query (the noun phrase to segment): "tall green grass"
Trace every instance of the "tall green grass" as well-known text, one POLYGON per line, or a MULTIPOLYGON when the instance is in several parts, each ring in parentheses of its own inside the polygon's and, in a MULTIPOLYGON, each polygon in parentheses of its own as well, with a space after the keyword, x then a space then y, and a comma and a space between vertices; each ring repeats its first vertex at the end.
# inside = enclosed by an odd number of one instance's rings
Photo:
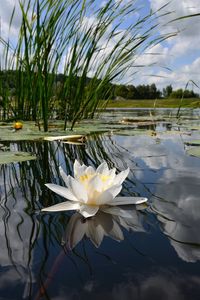
MULTIPOLYGON (((48 121, 53 109, 59 107, 61 116, 64 120, 64 130, 70 121, 71 130, 77 121, 84 118, 92 118, 100 104, 100 99, 105 99, 110 87, 109 82, 119 81, 128 72, 129 76, 133 76, 136 72, 134 66, 136 57, 149 47, 175 35, 177 33, 159 34, 159 25, 157 12, 150 12, 141 18, 140 9, 136 1, 106 0, 104 6, 99 6, 97 0, 23 0, 19 1, 22 16, 20 30, 17 44, 12 47, 10 41, 1 37, 1 41, 4 46, 4 69, 10 70, 16 70, 16 89, 14 97, 9 96, 9 91, 0 87, 0 91, 5 99, 5 110, 11 107, 16 119, 35 120, 39 126, 43 126, 44 131, 48 131, 48 121), (64 80, 57 84, 57 74, 61 72, 65 75, 64 80), (125 20, 129 20, 128 27, 124 27, 125 20)), ((163 6, 160 10, 159 19, 166 14, 163 6)), ((10 26, 15 12, 13 11, 10 26)))

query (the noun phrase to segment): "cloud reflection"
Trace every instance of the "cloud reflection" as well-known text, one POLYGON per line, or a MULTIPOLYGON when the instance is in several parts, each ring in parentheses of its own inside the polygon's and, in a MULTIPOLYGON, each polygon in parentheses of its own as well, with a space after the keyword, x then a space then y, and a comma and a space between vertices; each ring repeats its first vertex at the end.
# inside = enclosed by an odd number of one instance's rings
POLYGON ((147 272, 135 273, 130 274, 130 278, 127 278, 122 281, 109 286, 105 284, 104 288, 99 288, 99 282, 94 280, 88 284, 92 287, 89 290, 83 286, 78 289, 74 287, 68 287, 65 285, 62 286, 54 300, 65 300, 67 294, 67 300, 80 299, 95 299, 128 300, 132 299, 137 300, 147 300, 151 299, 158 300, 169 300, 173 299, 178 300, 194 299, 199 299, 199 292, 200 280, 198 276, 187 274, 181 274, 172 270, 166 270, 162 268, 150 269, 151 273, 147 272))
POLYGON ((131 206, 125 208, 117 207, 106 207, 100 211, 94 216, 90 218, 84 218, 81 214, 77 212, 71 217, 66 229, 66 243, 68 248, 73 249, 85 236, 97 247, 99 247, 103 240, 104 236, 109 237, 117 241, 122 241, 124 238, 122 228, 125 228, 126 230, 139 231, 145 231, 143 225, 143 217, 139 210, 139 209, 143 209, 146 207, 144 205, 140 205, 136 208, 131 206))
POLYGON ((152 206, 153 211, 157 214, 157 218, 161 224, 162 232, 170 238, 170 242, 180 258, 187 262, 195 262, 200 260, 200 237, 199 232, 200 220, 199 216, 200 206, 200 200, 199 196, 200 194, 199 179, 181 176, 174 181, 169 184, 161 185, 157 188, 156 195, 164 197, 164 200, 158 199, 154 199, 152 206))

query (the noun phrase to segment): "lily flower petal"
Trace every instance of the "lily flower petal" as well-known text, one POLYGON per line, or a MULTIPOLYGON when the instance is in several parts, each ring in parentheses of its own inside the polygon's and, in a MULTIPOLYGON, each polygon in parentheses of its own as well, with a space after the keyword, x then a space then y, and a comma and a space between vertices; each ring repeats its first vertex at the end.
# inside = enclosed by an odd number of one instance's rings
POLYGON ((107 163, 105 162, 103 162, 103 163, 99 165, 100 166, 96 169, 96 173, 107 175, 108 175, 109 170, 108 167, 107 163))
POLYGON ((88 194, 90 194, 92 192, 96 190, 96 191, 101 192, 103 188, 104 185, 101 179, 100 179, 98 175, 93 176, 89 181, 88 184, 88 194))
POLYGON ((99 206, 85 205, 81 205, 80 208, 79 212, 86 218, 91 217, 95 215, 99 209, 99 206))
POLYGON ((120 185, 114 185, 112 186, 103 192, 97 197, 96 202, 97 205, 102 205, 107 204, 109 205, 120 192, 122 188, 122 186, 120 185))
POLYGON ((122 185, 118 185, 116 184, 110 187, 110 188, 105 191, 106 193, 106 191, 111 193, 113 196, 114 199, 120 192, 122 188, 122 185))
POLYGON ((96 173, 94 168, 90 166, 86 168, 85 173, 85 174, 90 176, 95 174, 96 173))
POLYGON ((146 202, 148 199, 144 197, 117 197, 114 199, 110 202, 109 201, 109 205, 113 206, 118 205, 123 205, 140 204, 146 202))
POLYGON ((68 184, 68 177, 60 165, 59 169, 61 176, 66 185, 68 184))
POLYGON ((79 173, 79 169, 81 166, 81 165, 78 160, 75 160, 73 168, 74 168, 74 175, 77 175, 79 173))
POLYGON ((109 170, 108 176, 113 179, 116 177, 116 168, 112 168, 114 169, 109 170))
POLYGON ((54 212, 61 211, 76 210, 80 208, 80 204, 76 202, 68 201, 60 203, 59 203, 55 205, 45 208, 42 209, 42 211, 50 211, 54 212))
POLYGON ((68 188, 54 184, 52 184, 48 183, 50 184, 45 184, 45 186, 46 186, 54 192, 63 197, 69 200, 74 201, 80 201, 77 198, 68 188))
POLYGON ((74 165, 74 174, 75 178, 79 177, 80 176, 84 173, 87 168, 87 166, 83 164, 82 166, 77 160, 75 160, 74 165))
POLYGON ((114 178, 114 183, 117 184, 122 184, 122 183, 128 175, 130 170, 128 167, 127 169, 123 171, 116 175, 115 180, 114 178))
POLYGON ((80 202, 87 202, 88 200, 88 195, 86 190, 83 184, 81 183, 77 180, 70 176, 68 176, 68 186, 69 188, 72 192, 77 198, 80 202))
POLYGON ((112 193, 108 192, 110 191, 106 191, 104 192, 98 196, 96 200, 96 204, 100 206, 103 205, 108 204, 113 200, 113 196, 112 193))

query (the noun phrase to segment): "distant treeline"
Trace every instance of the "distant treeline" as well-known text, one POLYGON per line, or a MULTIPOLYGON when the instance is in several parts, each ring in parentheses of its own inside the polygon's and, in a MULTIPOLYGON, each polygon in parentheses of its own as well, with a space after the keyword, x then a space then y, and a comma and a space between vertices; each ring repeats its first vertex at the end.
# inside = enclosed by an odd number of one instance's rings
MULTIPOLYGON (((132 85, 121 85, 123 84, 118 85, 109 83, 107 87, 107 91, 102 94, 98 94, 100 99, 149 99, 172 98, 199 98, 199 94, 198 94, 191 90, 185 90, 181 89, 173 90, 171 85, 166 86, 162 91, 158 89, 154 83, 149 85, 140 84, 136 86, 132 85)), ((4 95, 6 90, 7 95, 12 96, 16 96, 16 85, 20 84, 20 78, 18 78, 18 72, 11 70, 6 71, 0 71, 0 94, 1 100, 4 95)), ((58 97, 60 89, 67 79, 66 75, 59 74, 55 77, 54 75, 54 93, 53 98, 58 97)), ((74 78, 73 87, 70 88, 76 88, 76 78, 74 78)), ((92 78, 88 78, 88 85, 92 78)))
POLYGON ((184 89, 173 90, 172 86, 170 85, 166 86, 162 91, 158 89, 154 83, 150 85, 140 85, 136 86, 132 85, 115 85, 114 88, 112 96, 114 100, 115 98, 134 99, 148 99, 169 98, 183 98, 181 97, 188 98, 198 98, 199 96, 200 95, 191 90, 182 90, 184 89))

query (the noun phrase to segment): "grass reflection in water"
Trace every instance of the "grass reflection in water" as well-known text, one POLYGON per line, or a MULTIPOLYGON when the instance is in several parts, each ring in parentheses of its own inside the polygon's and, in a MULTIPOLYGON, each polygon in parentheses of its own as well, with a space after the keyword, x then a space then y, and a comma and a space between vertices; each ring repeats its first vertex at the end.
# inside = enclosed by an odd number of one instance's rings
MULTIPOLYGON (((1 250, 0 259, 1 281, 0 287, 2 299, 57 299, 66 299, 66 296, 83 298, 106 294, 112 299, 118 299, 118 296, 128 299, 128 289, 134 299, 140 299, 137 290, 145 297, 153 290, 164 297, 175 295, 180 299, 184 295, 195 298, 199 291, 199 239, 198 235, 199 219, 198 215, 199 175, 200 159, 187 155, 187 146, 183 143, 189 137, 182 132, 175 135, 168 133, 164 134, 157 131, 156 136, 124 136, 120 134, 91 136, 84 145, 79 146, 60 142, 14 142, 5 144, 16 150, 30 152, 37 156, 37 160, 0 166, 1 229, 0 234, 1 250), (41 208, 61 202, 62 198, 48 191, 44 185, 47 181, 64 186, 59 170, 60 165, 67 174, 73 175, 73 163, 76 158, 83 163, 97 167, 104 159, 110 168, 116 167, 118 173, 129 166, 130 173, 123 186, 121 196, 145 196, 150 200, 150 204, 141 210, 129 207, 131 218, 127 220, 123 216, 101 213, 86 221, 79 214, 66 213, 40 214, 41 208), (165 288, 167 282, 171 287, 171 292, 165 288), (123 240, 120 244, 114 240, 123 240), (193 286, 192 292, 189 286, 193 286)), ((192 132, 191 139, 198 139, 199 132, 192 132)))

